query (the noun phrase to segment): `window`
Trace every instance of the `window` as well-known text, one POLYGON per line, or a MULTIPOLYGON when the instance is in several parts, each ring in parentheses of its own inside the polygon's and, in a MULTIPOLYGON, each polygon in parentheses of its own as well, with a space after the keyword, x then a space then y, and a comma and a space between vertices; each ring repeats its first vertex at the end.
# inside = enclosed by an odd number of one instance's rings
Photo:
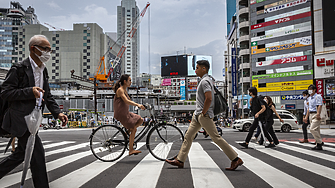
MULTIPOLYGON (((87 49, 90 49, 90 46, 87 46, 87 49)), ((86 46, 86 45, 85 44, 85 46, 86 46)))
POLYGON ((52 37, 52 41, 56 41, 56 37, 52 37))
POLYGON ((83 53, 86 53, 88 51, 85 49, 83 49, 83 53))
POLYGON ((56 37, 59 37, 59 34, 56 34, 56 37))
POLYGON ((87 43, 90 43, 90 40, 88 38, 87 43))
POLYGON ((54 74, 57 76, 59 76, 59 73, 54 74))
POLYGON ((87 36, 83 36, 83 40, 87 40, 87 36))
POLYGON ((56 70, 59 70, 59 66, 56 66, 56 70))
POLYGON ((52 44, 52 47, 56 47, 56 44, 52 44))
POLYGON ((130 12, 130 10, 127 10, 127 12, 130 12))
POLYGON ((87 33, 87 36, 90 36, 90 33, 87 33))
POLYGON ((53 60, 57 59, 54 57, 56 56, 52 57, 52 61, 53 60))
POLYGON ((87 69, 83 69, 83 72, 87 72, 87 69))
POLYGON ((87 56, 90 56, 90 53, 87 53, 87 56))
POLYGON ((55 70, 52 70, 52 73, 55 73, 55 70))
POLYGON ((88 64, 85 62, 84 61, 83 66, 86 66, 88 64))
POLYGON ((90 62, 90 59, 87 59, 87 62, 90 62))
POLYGON ((59 50, 59 47, 56 47, 56 50, 59 50))
POLYGON ((59 53, 56 53, 56 57, 59 57, 59 53))
POLYGON ((59 63, 59 60, 56 60, 56 63, 59 63))
POLYGON ((55 65, 55 63, 52 63, 53 68, 55 65))
POLYGON ((83 43, 83 46, 87 46, 87 43, 83 43))
POLYGON ((87 75, 90 75, 90 72, 87 72, 87 75))
POLYGON ((87 56, 83 56, 83 59, 87 59, 87 56))
POLYGON ((87 66, 87 69, 90 69, 90 66, 87 66))
POLYGON ((59 44, 59 41, 57 39, 56 44, 59 44))
POLYGON ((291 116, 286 114, 279 114, 279 116, 283 119, 295 119, 291 116))
POLYGON ((19 51, 19 54, 22 54, 22 51, 19 51))
POLYGON ((83 30, 83 33, 87 33, 87 30, 83 30))
POLYGON ((52 76, 52 79, 55 79, 55 76, 52 76))

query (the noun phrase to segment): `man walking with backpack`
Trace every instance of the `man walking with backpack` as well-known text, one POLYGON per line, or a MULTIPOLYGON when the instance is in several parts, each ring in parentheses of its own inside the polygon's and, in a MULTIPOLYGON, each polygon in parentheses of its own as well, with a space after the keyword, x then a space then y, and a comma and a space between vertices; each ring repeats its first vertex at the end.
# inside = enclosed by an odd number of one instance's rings
MULTIPOLYGON (((51 47, 49 42, 45 36, 41 35, 35 35, 30 39, 29 44, 30 56, 23 61, 15 64, 12 67, 9 71, 2 86, 1 96, 3 100, 8 101, 8 108, 4 115, 2 128, 18 138, 18 145, 14 153, 1 161, 0 164, 0 179, 16 167, 22 163, 24 159, 27 141, 30 134, 25 121, 24 117, 32 112, 35 107, 38 98, 40 98, 40 93, 41 91, 43 96, 42 109, 46 106, 53 115, 55 119, 60 119, 64 125, 68 122, 67 116, 62 113, 58 105, 51 94, 48 81, 48 73, 45 64, 50 58, 51 47)), ((46 170, 44 149, 41 140, 37 133, 36 137, 35 144, 30 165, 34 187, 37 188, 49 188, 47 173, 46 170)))
POLYGON ((194 113, 189 127, 185 135, 184 141, 182 145, 178 155, 175 159, 171 160, 166 159, 166 162, 179 168, 183 168, 189 152, 193 140, 197 132, 203 127, 209 135, 212 140, 221 148, 231 161, 231 167, 225 169, 228 170, 235 170, 237 167, 242 165, 243 161, 239 158, 237 154, 227 142, 219 135, 216 127, 213 121, 214 113, 214 87, 208 73, 210 66, 208 60, 201 60, 197 61, 196 70, 196 75, 202 78, 198 85, 196 96, 196 109, 194 113))

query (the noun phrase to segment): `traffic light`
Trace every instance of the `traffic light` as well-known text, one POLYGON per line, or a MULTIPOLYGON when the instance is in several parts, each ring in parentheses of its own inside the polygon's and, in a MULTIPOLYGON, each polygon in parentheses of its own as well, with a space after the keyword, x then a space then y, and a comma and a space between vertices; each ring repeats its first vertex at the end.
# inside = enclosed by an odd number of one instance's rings
POLYGON ((159 89, 155 89, 154 88, 153 93, 161 93, 161 90, 159 89))

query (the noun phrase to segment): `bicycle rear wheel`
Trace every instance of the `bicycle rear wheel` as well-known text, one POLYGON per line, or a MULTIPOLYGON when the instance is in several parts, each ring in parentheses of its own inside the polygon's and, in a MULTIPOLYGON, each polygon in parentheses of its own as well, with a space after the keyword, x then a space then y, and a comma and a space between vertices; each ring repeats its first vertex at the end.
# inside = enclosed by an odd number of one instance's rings
POLYGON ((125 134, 120 127, 119 127, 115 125, 103 125, 98 128, 91 134, 90 139, 90 148, 94 156, 98 159, 105 162, 109 162, 114 161, 120 158, 123 154, 124 153, 126 148, 127 138, 125 134))
POLYGON ((170 159, 175 157, 177 156, 183 142, 184 138, 183 134, 181 130, 175 126, 171 124, 161 124, 159 125, 154 127, 149 131, 146 142, 146 145, 150 153, 156 158, 163 161, 166 159, 170 159))

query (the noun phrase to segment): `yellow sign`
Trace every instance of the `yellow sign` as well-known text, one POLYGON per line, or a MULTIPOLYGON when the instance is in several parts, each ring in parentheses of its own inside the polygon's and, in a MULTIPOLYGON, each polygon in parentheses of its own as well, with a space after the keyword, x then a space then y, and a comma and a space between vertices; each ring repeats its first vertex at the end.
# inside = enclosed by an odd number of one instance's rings
MULTIPOLYGON (((257 88, 258 92, 269 92, 282 91, 286 91, 303 90, 307 90, 309 85, 313 84, 313 80, 301 80, 299 81, 292 81, 282 82, 266 83, 266 87, 257 88)), ((253 80, 252 84, 254 88, 255 86, 257 81, 257 87, 258 85, 258 80, 254 80, 253 80)))
POLYGON ((257 90, 259 86, 258 85, 258 80, 252 80, 252 86, 256 88, 257 90))
POLYGON ((313 84, 313 80, 301 80, 299 81, 292 81, 282 82, 266 83, 266 87, 275 87, 290 86, 305 85, 310 84, 308 85, 313 84))
POLYGON ((269 52, 283 50, 295 48, 299 47, 308 46, 312 44, 303 44, 299 42, 294 42, 296 43, 284 44, 282 45, 269 47, 258 49, 258 46, 252 46, 251 53, 254 54, 264 53, 269 52))

